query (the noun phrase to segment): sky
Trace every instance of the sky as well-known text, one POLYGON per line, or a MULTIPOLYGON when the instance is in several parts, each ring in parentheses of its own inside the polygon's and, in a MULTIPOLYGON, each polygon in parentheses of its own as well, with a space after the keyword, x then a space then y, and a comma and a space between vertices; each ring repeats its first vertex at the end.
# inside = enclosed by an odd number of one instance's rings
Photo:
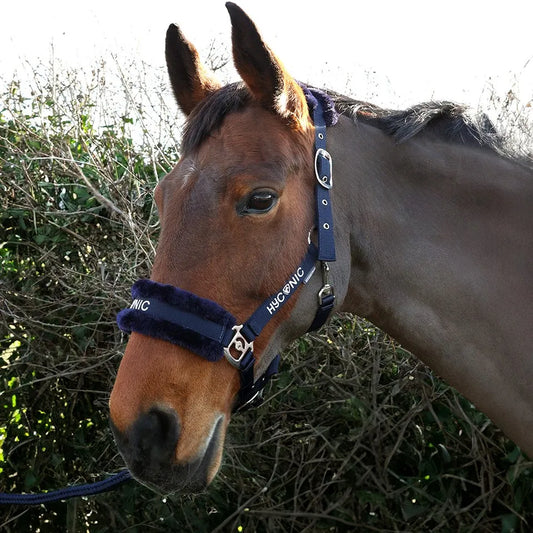
MULTIPOLYGON (((239 5, 252 17, 265 39, 295 78, 319 86, 331 88, 380 105, 411 104, 432 99, 452 100, 475 106, 489 84, 502 94, 513 88, 523 102, 533 100, 533 40, 531 36, 532 0, 481 1, 475 0, 412 0, 392 1, 378 0, 268 1, 240 0, 239 5)), ((92 0, 88 2, 27 0, 3 2, 1 10, 0 55, 0 77, 9 78, 14 70, 23 77, 26 65, 49 61, 52 55, 66 66, 89 70, 99 59, 135 57, 156 68, 164 67, 164 36, 169 23, 176 22, 204 56, 213 41, 227 53, 230 49, 230 22, 222 0, 155 0, 140 2, 116 0, 92 0)))

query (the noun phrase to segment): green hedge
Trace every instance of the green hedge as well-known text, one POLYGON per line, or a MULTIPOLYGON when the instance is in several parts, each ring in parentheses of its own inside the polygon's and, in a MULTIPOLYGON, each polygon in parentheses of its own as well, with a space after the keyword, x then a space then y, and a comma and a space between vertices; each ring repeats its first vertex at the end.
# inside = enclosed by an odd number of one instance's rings
MULTIPOLYGON (((0 530, 8 532, 35 531, 130 531, 442 531, 527 532, 533 525, 533 464, 475 408, 374 326, 353 317, 340 317, 320 333, 300 339, 284 353, 281 373, 272 385, 263 408, 237 416, 230 426, 223 468, 205 495, 160 497, 134 482, 105 495, 28 509, 9 507, 0 510, 0 530)), ((87 96, 72 98, 55 86, 26 97, 17 83, 9 83, 1 96, 0 128, 0 491, 40 491, 98 479, 123 467, 109 431, 107 403, 125 340, 114 324, 116 312, 128 302, 131 281, 149 272, 158 230, 150 192, 178 157, 173 148, 132 140, 132 127, 142 122, 141 111, 117 117, 112 124, 95 127, 95 103, 87 96)))

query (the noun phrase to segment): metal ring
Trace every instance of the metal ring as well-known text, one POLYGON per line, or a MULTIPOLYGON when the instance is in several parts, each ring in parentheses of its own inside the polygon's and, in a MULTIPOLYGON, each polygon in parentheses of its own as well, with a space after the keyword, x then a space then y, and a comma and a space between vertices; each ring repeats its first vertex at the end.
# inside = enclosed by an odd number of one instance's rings
POLYGON ((328 201, 325 199, 323 199, 322 202, 323 205, 326 206, 328 205, 328 201))
POLYGON ((328 223, 324 223, 323 225, 323 229, 328 230, 329 230, 330 227, 328 223))

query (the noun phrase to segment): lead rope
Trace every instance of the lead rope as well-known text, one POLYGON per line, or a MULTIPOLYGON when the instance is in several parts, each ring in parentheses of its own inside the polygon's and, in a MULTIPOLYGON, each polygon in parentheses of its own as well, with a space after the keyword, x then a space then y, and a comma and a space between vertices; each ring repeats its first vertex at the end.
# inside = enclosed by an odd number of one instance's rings
POLYGON ((82 496, 91 496, 112 490, 124 483, 133 479, 131 473, 127 470, 123 470, 99 482, 69 486, 61 489, 46 492, 29 494, 13 493, 0 493, 0 504, 11 505, 37 505, 65 500, 82 496))

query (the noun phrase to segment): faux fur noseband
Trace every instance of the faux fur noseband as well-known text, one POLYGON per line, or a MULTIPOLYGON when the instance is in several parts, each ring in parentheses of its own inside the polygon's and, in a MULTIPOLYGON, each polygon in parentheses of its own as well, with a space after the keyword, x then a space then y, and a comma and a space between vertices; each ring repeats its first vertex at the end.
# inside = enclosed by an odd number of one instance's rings
POLYGON ((197 296, 187 291, 175 287, 144 279, 136 282, 132 288, 133 302, 130 307, 119 312, 117 316, 117 322, 121 330, 127 333, 135 332, 164 340, 183 347, 211 361, 217 361, 223 357, 223 347, 231 336, 231 328, 237 323, 233 315, 214 302, 197 296))

